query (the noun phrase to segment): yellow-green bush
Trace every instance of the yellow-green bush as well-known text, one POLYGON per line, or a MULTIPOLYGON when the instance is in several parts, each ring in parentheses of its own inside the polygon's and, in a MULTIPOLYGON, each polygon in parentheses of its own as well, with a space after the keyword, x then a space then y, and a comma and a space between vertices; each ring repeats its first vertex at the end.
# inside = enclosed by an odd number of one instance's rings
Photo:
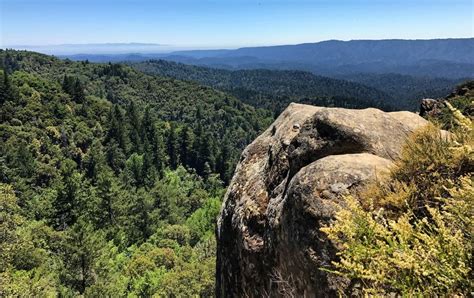
POLYGON ((353 197, 346 197, 346 206, 337 213, 335 221, 330 225, 322 229, 339 249, 339 260, 333 263, 333 268, 323 268, 359 281, 366 293, 377 294, 397 293, 405 296, 432 295, 469 295, 474 288, 472 280, 472 259, 474 219, 474 177, 473 122, 453 109, 453 114, 458 125, 450 136, 442 136, 433 125, 416 133, 406 145, 399 160, 387 179, 371 186, 357 198, 353 197))

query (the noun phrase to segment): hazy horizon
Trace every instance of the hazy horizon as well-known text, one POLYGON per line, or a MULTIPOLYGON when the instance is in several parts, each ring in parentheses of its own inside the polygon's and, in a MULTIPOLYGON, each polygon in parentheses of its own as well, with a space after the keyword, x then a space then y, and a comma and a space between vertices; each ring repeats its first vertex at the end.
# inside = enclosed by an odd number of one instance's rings
POLYGON ((15 45, 55 46, 66 44, 91 44, 135 42, 166 45, 181 49, 237 48, 253 46, 264 46, 309 43, 335 39, 342 40, 469 38, 473 36, 472 10, 473 5, 471 0, 403 0, 394 2, 387 0, 369 1, 344 0, 338 1, 316 0, 312 1, 304 0, 289 1, 277 0, 236 0, 222 1, 204 0, 199 2, 188 0, 138 1, 118 0, 114 1, 70 0, 0 0, 1 19, 0 24, 0 48, 15 45))
MULTIPOLYGON (((34 51, 47 54, 60 55, 93 54, 104 55, 111 54, 165 54, 178 51, 199 50, 230 50, 242 48, 237 46, 233 47, 217 46, 199 47, 174 45, 154 43, 130 42, 106 42, 102 43, 53 44, 45 45, 35 45, 31 44, 19 45, 10 45, 2 46, 2 48, 10 48, 20 50, 25 50, 34 51)), ((316 41, 311 41, 294 44, 263 44, 248 47, 265 47, 291 45, 321 43, 331 41, 339 41, 343 42, 358 41, 372 41, 395 40, 405 40, 409 41, 420 40, 436 40, 459 39, 473 39, 474 37, 450 37, 446 38, 440 37, 441 38, 422 39, 424 38, 414 39, 402 39, 398 38, 376 39, 351 39, 347 40, 335 39, 316 41)))

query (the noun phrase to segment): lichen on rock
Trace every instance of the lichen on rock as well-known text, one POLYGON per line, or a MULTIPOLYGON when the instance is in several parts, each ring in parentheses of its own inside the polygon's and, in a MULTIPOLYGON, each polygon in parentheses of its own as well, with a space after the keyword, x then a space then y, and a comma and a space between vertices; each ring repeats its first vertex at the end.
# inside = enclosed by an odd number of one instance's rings
POLYGON ((284 296, 290 293, 296 296, 331 296, 336 294, 338 289, 350 288, 349 281, 319 269, 335 260, 337 249, 318 228, 332 220, 343 194, 357 194, 365 184, 383 174, 400 154, 401 147, 412 132, 428 122, 414 113, 406 112, 387 113, 373 108, 358 110, 335 108, 326 108, 297 104, 291 104, 268 129, 245 149, 226 194, 218 221, 217 234, 218 243, 217 260, 217 295, 222 297, 263 296, 284 296))

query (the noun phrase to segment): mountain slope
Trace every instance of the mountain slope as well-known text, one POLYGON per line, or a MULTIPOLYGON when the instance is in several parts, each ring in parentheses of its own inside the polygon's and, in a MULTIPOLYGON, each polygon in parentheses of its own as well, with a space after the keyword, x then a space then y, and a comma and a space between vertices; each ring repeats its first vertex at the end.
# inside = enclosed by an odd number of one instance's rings
MULTIPOLYGON (((6 56, 5 60, 14 62, 6 62, 6 68, 12 70, 20 70, 59 82, 63 81, 65 75, 77 77, 84 86, 85 94, 100 98, 105 98, 111 102, 124 105, 133 102, 139 105, 149 105, 154 111, 157 118, 168 121, 179 121, 196 127, 196 117, 203 118, 202 124, 214 135, 221 137, 225 135, 226 131, 241 131, 250 132, 261 129, 259 121, 269 115, 265 110, 257 110, 248 105, 244 104, 230 95, 220 91, 194 83, 185 82, 160 76, 150 76, 121 64, 99 64, 61 60, 48 56, 31 52, 17 51, 10 52, 2 50, 0 59, 6 56), (229 117, 236 127, 225 127, 225 132, 220 125, 229 124, 229 117), (232 121, 237 118, 246 120, 232 121), (222 113, 216 113, 222 110, 222 113)), ((234 139, 240 148, 251 137, 243 135, 234 139)))
POLYGON ((0 51, 0 236, 0 297, 7 297, 123 297, 127 296, 194 297, 210 297, 214 292, 215 260, 215 225, 225 185, 231 175, 242 148, 269 123, 271 113, 246 105, 228 94, 192 83, 143 74, 127 66, 118 64, 96 64, 65 61, 32 52, 0 51))
POLYGON ((361 73, 359 74, 350 74, 338 76, 342 79, 355 82, 381 90, 391 95, 396 98, 400 108, 410 110, 416 110, 419 104, 419 100, 423 98, 441 98, 453 91, 455 86, 465 80, 462 79, 457 79, 453 80, 444 78, 417 77, 392 73, 380 74, 361 73))
POLYGON ((297 71, 284 71, 257 69, 253 70, 242 70, 234 71, 194 66, 160 60, 151 60, 130 64, 135 68, 143 72, 171 77, 183 80, 193 81, 229 92, 249 104, 278 112, 285 108, 290 102, 301 102, 310 103, 322 106, 333 106, 359 108, 370 107, 379 107, 387 109, 397 109, 397 104, 393 98, 388 95, 373 88, 359 84, 315 75, 309 72, 297 71))

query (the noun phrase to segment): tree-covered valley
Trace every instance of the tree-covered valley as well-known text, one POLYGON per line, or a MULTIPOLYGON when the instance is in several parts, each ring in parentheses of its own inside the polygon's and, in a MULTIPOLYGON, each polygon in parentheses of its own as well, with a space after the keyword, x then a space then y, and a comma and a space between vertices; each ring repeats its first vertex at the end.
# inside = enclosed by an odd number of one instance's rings
MULTIPOLYGON (((327 107, 399 109, 410 102, 395 101, 394 97, 378 90, 370 75, 361 83, 320 77, 303 71, 251 70, 233 71, 193 66, 157 60, 134 63, 94 63, 57 58, 29 51, 0 50, 0 297, 43 297, 187 297, 192 296, 213 297, 216 293, 216 222, 227 187, 230 183, 237 163, 256 152, 240 155, 243 149, 272 124, 277 115, 293 101, 327 107)), ((413 172, 395 188, 393 197, 406 193, 417 200, 425 200, 415 189, 450 189, 438 192, 447 197, 460 176, 472 172, 472 129, 469 134, 448 146, 465 148, 460 159, 436 162, 430 181, 411 181, 419 169, 430 168, 433 157, 445 149, 424 143, 422 152, 416 151, 413 172), (440 178, 444 184, 434 186, 440 178)), ((462 86, 448 98, 455 110, 472 119, 472 82, 462 86)), ((350 253, 361 260, 357 247, 368 247, 369 243, 358 243, 359 238, 338 238, 337 227, 347 224, 346 234, 361 228, 350 221, 340 221, 327 233, 341 243, 353 240, 350 253)), ((447 106, 432 107, 434 121, 455 133, 460 121, 447 106)), ((422 79, 411 88, 412 78, 388 75, 384 79, 393 86, 407 86, 400 94, 415 90, 423 95, 422 79)), ((344 139, 344 132, 330 133, 325 125, 311 139, 319 134, 332 140, 317 149, 323 151, 344 139)), ((241 167, 240 174, 275 167, 270 158, 268 164, 256 162, 257 166, 241 167)), ((255 208, 245 218, 258 217, 249 221, 250 228, 263 220, 255 208)), ((311 147, 302 138, 287 148, 306 150, 311 147)), ((360 263, 357 270, 338 264, 341 275, 359 274, 360 263)), ((284 175, 280 173, 263 177, 270 182, 269 190, 279 189, 270 181, 284 175)), ((451 82, 441 79, 432 85, 445 91, 451 82)), ((242 179, 231 182, 238 187, 226 192, 239 196, 239 183, 246 184, 242 179)), ((463 274, 453 285, 466 285, 466 269, 463 274)), ((468 242, 462 237, 452 253, 468 242)), ((292 133, 300 128, 300 122, 290 124, 292 133)), ((267 133, 279 136, 274 125, 267 133)), ((272 147, 264 147, 265 154, 272 155, 272 147)), ((396 286, 403 288, 406 284, 398 279, 396 286)), ((301 163, 311 160, 302 155, 301 163)), ((433 278, 421 285, 432 285, 433 278)), ((469 258, 462 255, 463 266, 469 258)), ((378 264, 369 268, 377 272, 378 264)))
POLYGON ((230 70, 190 65, 163 60, 151 60, 142 62, 128 63, 136 69, 151 74, 156 74, 177 79, 195 82, 221 90, 232 94, 243 101, 253 106, 270 110, 277 114, 287 107, 289 103, 296 102, 322 106, 331 106, 353 108, 377 107, 386 110, 400 109, 403 105, 399 99, 395 100, 392 96, 377 89, 353 82, 315 75, 309 72, 289 70, 254 69, 246 70, 230 70))
POLYGON ((73 296, 81 294, 88 296, 169 296, 212 295, 214 291, 215 247, 214 227, 223 194, 241 150, 273 119, 270 112, 246 105, 231 95, 192 83, 146 75, 123 65, 65 61, 37 53, 3 50, 0 54, 1 67, 0 132, 0 296, 73 296))
MULTIPOLYGON (((384 73, 380 74, 357 72, 356 73, 317 75, 318 71, 312 72, 297 70, 259 69, 251 69, 231 70, 184 64, 165 60, 148 60, 139 62, 127 62, 133 67, 146 73, 162 75, 168 77, 195 82, 231 93, 240 99, 251 105, 272 110, 277 113, 282 111, 291 102, 297 102, 321 106, 331 106, 353 108, 377 107, 383 110, 407 110, 416 111, 419 107, 420 98, 440 98, 452 91, 457 84, 467 80, 467 78, 442 78, 426 76, 413 76, 396 73, 384 73)), ((290 65, 287 69, 293 69, 290 65)))
POLYGON ((473 0, 343 0, 225 0, 0 0, 0 298, 190 297, 243 298, 302 297, 474 297, 474 71, 473 0))

